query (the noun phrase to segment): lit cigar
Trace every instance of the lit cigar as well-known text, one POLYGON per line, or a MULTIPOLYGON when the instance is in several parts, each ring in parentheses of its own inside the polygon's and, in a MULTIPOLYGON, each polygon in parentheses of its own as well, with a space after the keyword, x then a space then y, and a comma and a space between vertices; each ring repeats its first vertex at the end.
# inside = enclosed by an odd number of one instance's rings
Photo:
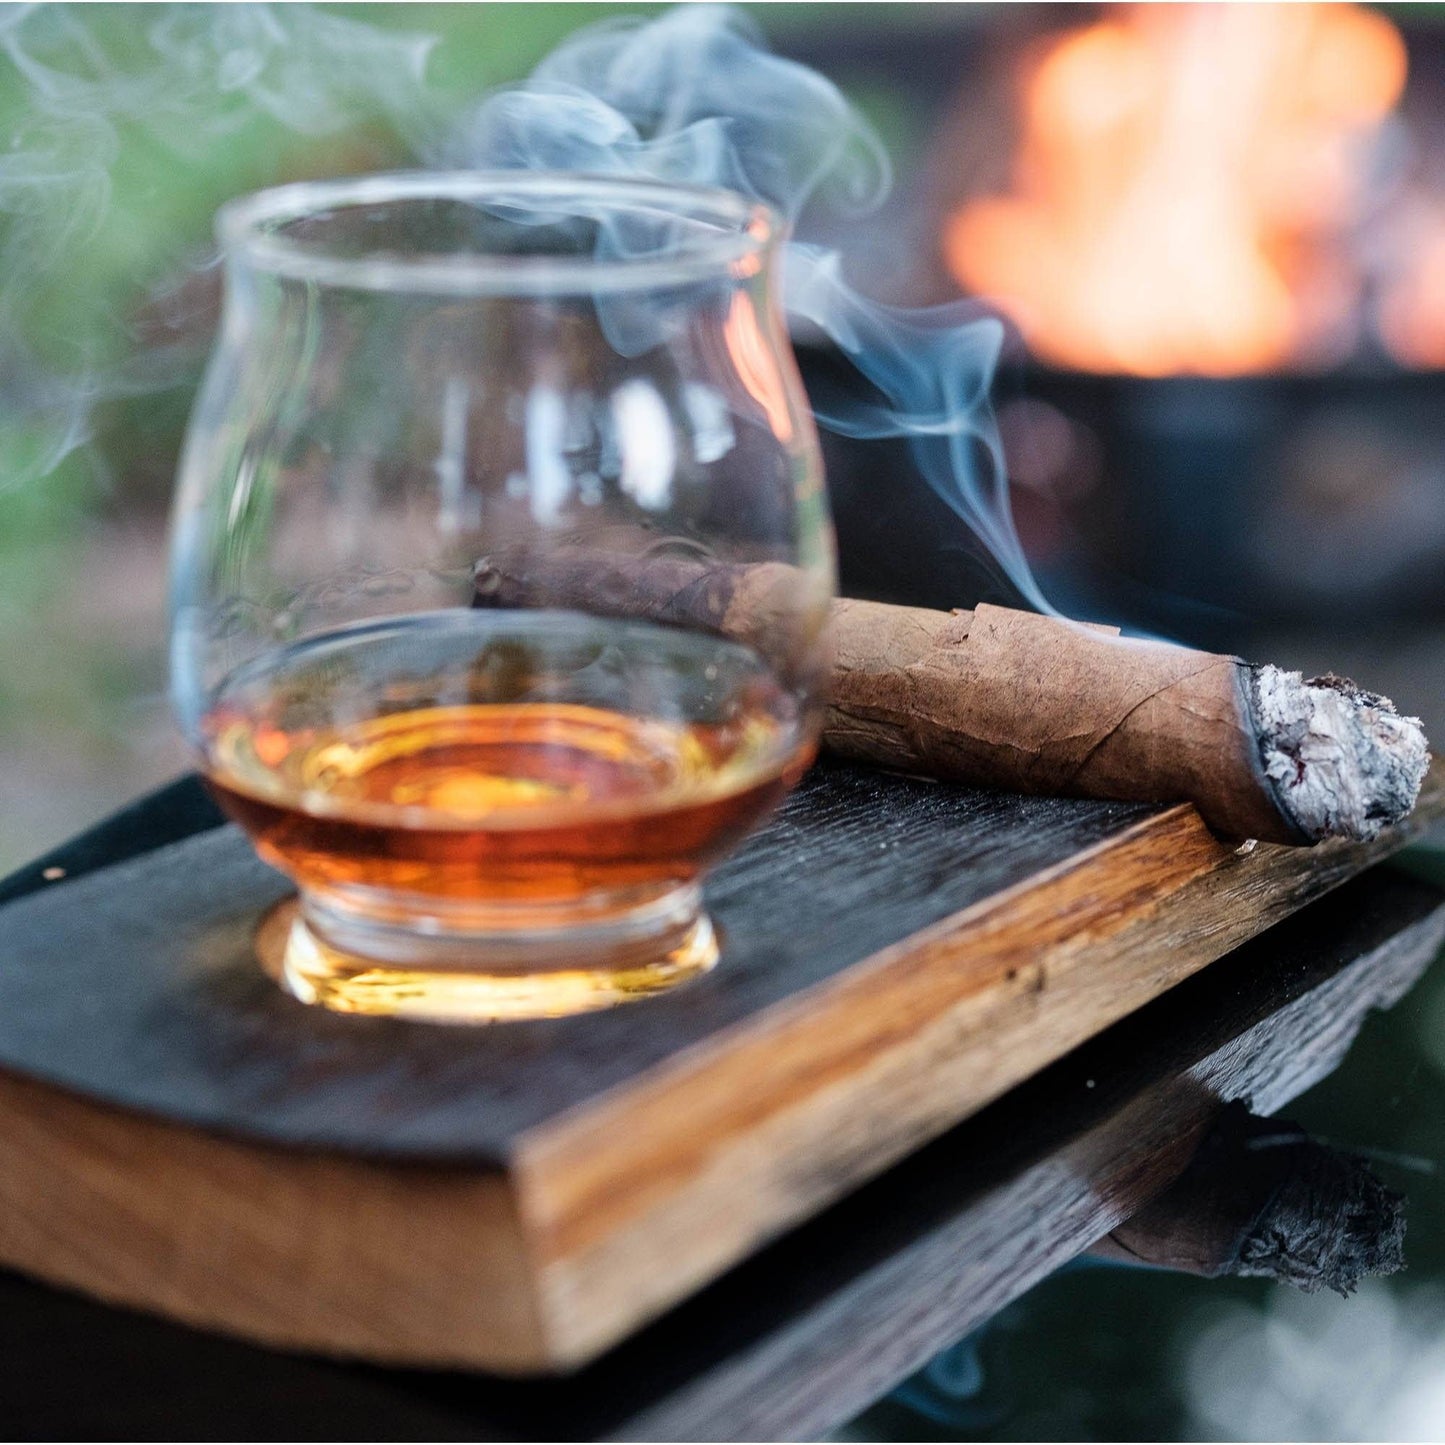
MULTIPOLYGON (((823 746, 837 756, 968 784, 1023 792, 1158 803, 1190 801, 1222 836, 1307 845, 1332 837, 1367 840, 1412 809, 1430 757, 1420 720, 1401 716, 1389 700, 1332 675, 1305 682, 1300 674, 1162 643, 1122 639, 1109 630, 990 605, 952 613, 840 598, 829 614, 833 656, 823 746)), ((779 635, 778 619, 797 617, 803 574, 784 564, 734 564, 671 556, 646 558, 582 547, 484 558, 475 567, 478 606, 570 608, 705 629, 769 653, 779 635)))

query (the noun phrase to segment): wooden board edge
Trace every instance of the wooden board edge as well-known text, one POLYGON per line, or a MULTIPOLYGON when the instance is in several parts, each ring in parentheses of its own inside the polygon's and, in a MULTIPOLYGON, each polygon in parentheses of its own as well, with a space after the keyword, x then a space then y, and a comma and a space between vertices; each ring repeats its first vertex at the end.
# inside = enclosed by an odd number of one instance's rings
POLYGON ((523 1138, 514 1164, 523 1216, 538 1261, 543 1327, 562 1366, 591 1358, 780 1233, 862 1183, 1159 993, 1416 837, 1445 813, 1445 769, 1435 768, 1412 818, 1371 843, 1242 850, 1216 839, 1188 805, 1156 814, 1027 883, 959 913, 523 1138))
POLYGON ((50 1284, 270 1346, 393 1363, 531 1372, 549 1366, 554 1352, 543 1336, 528 1246, 506 1178, 475 1169, 386 1163, 281 1149, 210 1134, 94 1101, 0 1070, 0 1263, 50 1284))
MULTIPOLYGON (((978 1326, 1156 1197, 1188 1163, 1202 1134, 1225 1100, 1246 1099, 1260 1115, 1273 1114, 1341 1063, 1371 1009, 1391 1006, 1421 975, 1445 939, 1445 898, 1235 1037, 1214 1040, 1197 1058, 1103 1104, 1092 1121, 1058 1148, 1023 1157, 1013 1173, 988 1175, 960 1190, 968 1166, 921 1154, 878 1183, 882 1196, 871 1208, 876 1230, 886 1234, 894 1224, 893 1207, 907 1215, 916 1199, 959 1198, 929 1215, 929 1227, 899 1234, 900 1247, 871 1254, 865 1267, 778 1327, 761 1333, 711 1369, 699 1371, 616 1424, 609 1438, 640 1440, 718 1439, 781 1440, 824 1438, 968 1331, 978 1326)), ((864 1190, 846 1227, 867 1234, 864 1190)), ((1118 1083, 1108 1077, 1109 1060, 1096 1060, 1105 1097, 1118 1083)))

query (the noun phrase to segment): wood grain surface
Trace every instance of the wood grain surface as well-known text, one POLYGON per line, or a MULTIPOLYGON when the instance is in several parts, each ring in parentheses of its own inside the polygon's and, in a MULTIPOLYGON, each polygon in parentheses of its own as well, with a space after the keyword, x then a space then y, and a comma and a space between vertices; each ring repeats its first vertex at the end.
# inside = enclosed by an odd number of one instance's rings
POLYGON ((708 897, 726 940, 720 969, 676 995, 585 1018, 477 1031, 327 1015, 286 1000, 254 968, 250 938, 259 914, 286 890, 232 829, 217 830, 0 909, 0 1065, 11 1077, 0 1128, 11 1213, 38 1222, 22 1242, 0 1237, 5 1257, 42 1276, 267 1339, 377 1358, 521 1369, 575 1366, 1153 996, 1390 851, 1440 813, 1445 789, 1433 779, 1411 825, 1370 846, 1239 852, 1211 837, 1193 811, 1023 799, 837 767, 818 768, 777 819, 715 878, 708 897), (404 1249, 407 1226, 430 1242, 408 1253, 409 1289, 376 1264, 404 1249), (151 1241, 122 1272, 94 1258, 127 1236, 151 1241), (448 1289, 490 1299, 437 1310, 448 1289), (63 1229, 62 1195, 88 1201, 63 1229), (327 1292, 321 1281, 341 1273, 354 1282, 327 1292))
POLYGON ((52 1291, 0 1271, 0 1403, 13 1434, 34 1438, 459 1439, 777 1439, 822 1437, 1148 1201, 1179 1172, 1222 1099, 1244 1098, 1273 1112, 1337 1064, 1369 1008, 1391 1005, 1436 953, 1445 927, 1440 890, 1375 869, 1180 985, 750 1260, 571 1378, 534 1382, 400 1370, 381 1371, 262 1349, 52 1291))
MULTIPOLYGON (((1259 1114, 1273 1114, 1339 1065, 1370 1009, 1391 1007, 1439 954, 1445 935, 1445 898, 1433 887, 1376 872, 1252 943, 1125 1021, 944 1137, 754 1261, 752 1276, 733 1279, 730 1306, 718 1291, 708 1305, 752 1318, 757 1334, 710 1358, 700 1355, 665 1388, 638 1393, 599 1427, 614 1439, 816 1439, 837 1427, 1152 1200, 1185 1167, 1223 1100, 1245 1100, 1259 1114), (775 1291, 776 1304, 746 1305, 753 1291, 775 1291)), ((664 1333, 656 1327, 608 1359, 617 1374, 664 1333)), ((578 1385, 593 1384, 604 1372, 595 1367, 578 1385)))

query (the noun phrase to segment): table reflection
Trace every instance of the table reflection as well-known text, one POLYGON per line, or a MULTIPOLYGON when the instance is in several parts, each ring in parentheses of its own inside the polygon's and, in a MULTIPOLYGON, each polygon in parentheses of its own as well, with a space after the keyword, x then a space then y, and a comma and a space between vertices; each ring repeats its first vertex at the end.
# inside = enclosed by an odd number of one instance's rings
MULTIPOLYGON (((1445 1430, 1445 1064, 1445 958, 1435 958, 1416 983, 1405 979, 1368 1015, 1342 1063, 1289 1106, 1291 1122, 1257 1116, 1238 1101, 1224 1110, 1182 1177, 1150 1206, 952 1346, 847 1429, 848 1438, 970 1439, 1189 1438, 1238 1439, 1427 1439, 1445 1430)), ((1412 855, 1415 872, 1445 879, 1445 852, 1424 850, 1412 855)), ((1316 1036, 1331 1028, 1322 1015, 1316 1036)))

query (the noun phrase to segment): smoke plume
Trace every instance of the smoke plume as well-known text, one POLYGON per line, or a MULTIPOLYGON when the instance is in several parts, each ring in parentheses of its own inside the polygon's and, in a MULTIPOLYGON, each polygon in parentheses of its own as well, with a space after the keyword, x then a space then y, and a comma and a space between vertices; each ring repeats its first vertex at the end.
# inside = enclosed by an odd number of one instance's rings
MULTIPOLYGON (((12 67, 25 99, 0 162, 0 416, 24 417, 32 443, 24 459, 9 458, 1 486, 43 475, 86 439, 88 412, 96 396, 125 386, 125 377, 84 343, 37 327, 41 307, 104 225, 122 143, 133 130, 190 162, 260 116, 305 135, 336 134, 380 118, 425 166, 570 170, 726 186, 767 202, 805 230, 810 205, 862 214, 882 206, 890 190, 890 162, 877 135, 826 77, 769 52, 750 20, 733 8, 685 4, 654 19, 604 20, 571 35, 523 82, 492 93, 459 116, 446 117, 427 83, 428 37, 389 33, 303 5, 144 6, 124 42, 100 39, 87 8, 14 6, 0 10, 0 54, 12 67)), ((1047 611, 1016 537, 989 390, 1002 336, 1000 324, 949 306, 908 312, 871 302, 848 283, 840 255, 795 241, 786 260, 784 302, 793 316, 822 330, 874 388, 872 399, 818 403, 818 422, 847 436, 907 439, 930 486, 982 540, 1023 595, 1047 611)), ((882 481, 876 505, 890 505, 882 481)))
POLYGON ((119 275, 134 294, 150 282, 143 260, 127 258, 105 229, 114 218, 114 180, 128 145, 138 142, 197 167, 237 133, 262 120, 307 137, 338 134, 364 123, 388 125, 415 151, 429 144, 428 128, 437 124, 423 80, 431 38, 389 33, 303 5, 70 6, 66 4, 0 5, 0 431, 0 488, 24 485, 47 475, 86 440, 95 402, 151 384, 129 370, 133 341, 122 318, 102 314, 118 302, 106 283, 119 275))
MULTIPOLYGON (((484 168, 554 169, 638 176, 731 188, 767 202, 797 223, 812 202, 862 214, 880 208, 889 194, 892 168, 879 137, 830 81, 806 67, 771 54, 748 18, 731 7, 685 4, 651 21, 624 19, 589 26, 562 43, 524 83, 490 95, 454 129, 434 159, 442 164, 484 168)), ((882 399, 813 402, 818 423, 851 438, 906 438, 928 483, 982 541, 1023 596, 1041 610, 1052 611, 1033 578, 1013 525, 1004 460, 988 395, 1004 333, 997 319, 972 317, 963 305, 906 310, 871 302, 845 281, 842 255, 796 241, 789 246, 782 299, 791 317, 812 323, 845 353, 882 399)))

